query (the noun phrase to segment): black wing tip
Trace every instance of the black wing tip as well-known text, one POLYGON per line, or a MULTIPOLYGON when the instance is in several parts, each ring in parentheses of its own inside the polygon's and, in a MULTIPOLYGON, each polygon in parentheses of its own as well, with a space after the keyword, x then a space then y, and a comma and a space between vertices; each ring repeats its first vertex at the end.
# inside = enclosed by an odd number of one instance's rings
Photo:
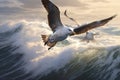
POLYGON ((116 17, 118 15, 116 14, 110 17, 110 19, 112 19, 116 17))
POLYGON ((41 0, 43 5, 50 3, 49 2, 49 0, 41 0))
POLYGON ((64 11, 64 15, 67 16, 67 9, 64 11))
POLYGON ((112 16, 114 18, 118 15, 116 14, 112 16))
POLYGON ((117 14, 116 14, 112 16, 103 20, 101 20, 101 22, 105 22, 105 24, 117 16, 117 14))

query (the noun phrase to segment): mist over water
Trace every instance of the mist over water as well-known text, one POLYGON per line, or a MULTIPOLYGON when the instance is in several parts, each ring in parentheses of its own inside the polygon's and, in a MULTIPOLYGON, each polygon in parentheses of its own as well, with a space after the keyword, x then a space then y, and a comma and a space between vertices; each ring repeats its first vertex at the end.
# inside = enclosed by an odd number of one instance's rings
POLYGON ((57 44, 57 45, 50 50, 48 52, 48 47, 43 45, 44 44, 41 38, 41 34, 51 34, 52 32, 46 22, 32 21, 28 21, 22 20, 24 21, 14 22, 10 22, 4 23, 0 25, 0 62, 1 66, 0 67, 0 80, 119 80, 120 78, 120 48, 120 42, 119 44, 120 38, 120 34, 117 33, 120 31, 117 27, 107 26, 93 30, 91 30, 99 33, 100 34, 95 37, 95 42, 92 42, 88 43, 84 41, 81 40, 82 38, 85 34, 67 38, 68 39, 58 43, 57 44), (115 28, 111 30, 107 30, 110 28, 115 28))

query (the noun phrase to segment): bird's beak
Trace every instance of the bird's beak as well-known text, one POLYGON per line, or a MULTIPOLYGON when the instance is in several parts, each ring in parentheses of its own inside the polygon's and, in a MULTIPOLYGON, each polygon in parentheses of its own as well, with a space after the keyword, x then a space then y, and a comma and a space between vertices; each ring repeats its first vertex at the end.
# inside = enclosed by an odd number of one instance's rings
POLYGON ((76 34, 73 30, 70 34, 70 36, 75 35, 76 34))

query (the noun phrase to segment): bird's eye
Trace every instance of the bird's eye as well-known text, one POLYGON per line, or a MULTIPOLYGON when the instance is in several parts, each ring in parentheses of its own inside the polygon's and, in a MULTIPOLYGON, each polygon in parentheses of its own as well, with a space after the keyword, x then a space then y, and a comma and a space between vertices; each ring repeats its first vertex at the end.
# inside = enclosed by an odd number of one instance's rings
POLYGON ((69 29, 67 30, 71 31, 73 30, 69 29))

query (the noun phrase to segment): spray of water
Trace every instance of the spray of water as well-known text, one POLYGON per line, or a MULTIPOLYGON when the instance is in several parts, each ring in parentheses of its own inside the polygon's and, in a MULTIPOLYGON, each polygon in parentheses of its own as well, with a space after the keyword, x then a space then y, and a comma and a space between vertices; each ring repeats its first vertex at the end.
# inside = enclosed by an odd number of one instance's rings
POLYGON ((21 30, 14 34, 9 38, 9 42, 13 42, 12 46, 19 46, 19 48, 15 51, 12 53, 14 54, 18 52, 24 54, 23 59, 26 63, 23 67, 24 67, 26 73, 33 72, 33 76, 37 76, 39 73, 42 77, 42 75, 46 75, 51 72, 51 71, 56 70, 56 71, 63 67, 68 63, 76 56, 73 56, 79 53, 77 52, 82 52, 88 48, 93 46, 94 47, 100 47, 105 46, 118 45, 118 40, 119 42, 120 38, 118 38, 118 36, 115 36, 109 37, 110 35, 101 31, 102 30, 95 30, 97 31, 100 33, 101 33, 97 38, 95 43, 91 43, 81 42, 81 38, 77 36, 73 37, 70 37, 66 40, 57 44, 54 48, 48 51, 47 48, 47 46, 44 46, 44 44, 41 38, 41 34, 51 34, 52 32, 47 24, 48 23, 36 21, 27 22, 29 21, 22 20, 24 21, 16 22, 10 22, 0 25, 0 33, 6 32, 17 28, 20 28, 21 30), (117 38, 117 41, 116 39, 117 38))

